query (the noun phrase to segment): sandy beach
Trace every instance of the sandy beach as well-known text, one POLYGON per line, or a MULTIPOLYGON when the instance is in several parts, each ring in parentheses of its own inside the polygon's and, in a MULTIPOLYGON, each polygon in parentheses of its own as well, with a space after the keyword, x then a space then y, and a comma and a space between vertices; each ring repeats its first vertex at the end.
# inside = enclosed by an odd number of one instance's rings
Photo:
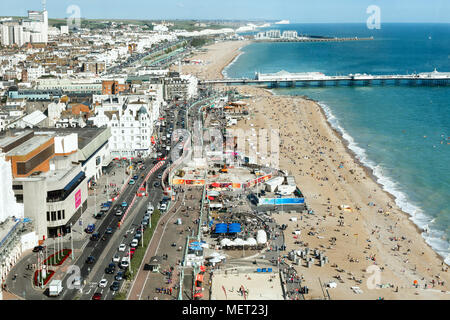
MULTIPOLYGON (((450 299, 449 285, 450 275, 441 258, 427 245, 416 226, 409 220, 409 216, 397 207, 392 196, 384 191, 374 180, 370 172, 359 164, 347 148, 340 136, 330 127, 320 106, 315 102, 301 97, 275 96, 265 89, 251 86, 235 86, 236 90, 253 98, 245 100, 249 103, 250 118, 239 121, 235 128, 248 129, 255 128, 278 129, 280 133, 280 168, 295 176, 297 184, 303 193, 308 205, 315 214, 285 213, 273 216, 279 224, 288 224, 285 232, 287 252, 304 248, 295 241, 300 240, 307 243, 309 248, 322 250, 329 258, 329 263, 322 267, 315 265, 310 268, 295 265, 298 274, 303 276, 305 283, 310 289, 309 299, 324 297, 319 283, 336 282, 337 288, 328 289, 331 299, 450 299), (365 271, 374 264, 379 267, 381 288, 369 289, 367 280, 374 274, 365 271), (294 239, 293 229, 301 229, 300 239, 294 239), (358 286, 363 292, 358 294, 350 288, 358 286), (341 205, 347 205, 352 210, 340 210, 341 205), (297 217, 297 222, 288 221, 293 217, 297 217)), ((204 65, 183 66, 183 73, 192 73, 203 79, 222 78, 221 72, 239 53, 239 48, 248 44, 243 41, 222 42, 206 47, 207 51, 193 57, 205 61, 204 65)))
MULTIPOLYGON (((251 43, 251 41, 229 41, 227 42, 220 42, 203 47, 201 50, 206 52, 197 52, 192 59, 201 60, 203 63, 197 64, 183 65, 181 70, 183 74, 191 74, 202 80, 211 79, 219 79, 223 78, 222 71, 226 66, 232 62, 239 53, 238 49, 251 43)), ((178 71, 178 65, 171 66, 171 71, 178 71)))

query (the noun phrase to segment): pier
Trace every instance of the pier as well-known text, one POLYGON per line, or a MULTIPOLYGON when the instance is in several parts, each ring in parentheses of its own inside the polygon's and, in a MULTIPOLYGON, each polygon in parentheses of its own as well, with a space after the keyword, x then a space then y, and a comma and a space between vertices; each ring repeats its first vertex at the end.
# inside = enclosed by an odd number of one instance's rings
POLYGON ((199 85, 263 85, 270 88, 289 87, 301 87, 316 86, 320 87, 331 86, 362 86, 381 85, 379 86, 390 85, 429 86, 447 86, 450 82, 450 72, 439 72, 435 70, 434 72, 415 74, 380 75, 358 74, 352 74, 340 76, 328 76, 324 74, 316 72, 302 73, 290 73, 283 71, 273 74, 263 74, 257 73, 255 79, 244 78, 232 79, 199 80, 199 85))
POLYGON ((298 38, 256 38, 252 41, 257 42, 334 42, 355 41, 367 41, 374 40, 374 38, 372 37, 365 37, 361 38, 355 37, 333 38, 320 37, 314 38, 316 37, 300 37, 298 38))

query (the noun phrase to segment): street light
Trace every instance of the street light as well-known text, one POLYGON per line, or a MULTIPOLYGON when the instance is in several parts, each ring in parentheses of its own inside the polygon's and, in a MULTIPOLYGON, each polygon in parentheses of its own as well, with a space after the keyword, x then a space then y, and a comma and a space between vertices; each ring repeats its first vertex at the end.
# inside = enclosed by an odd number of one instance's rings
POLYGON ((74 258, 74 254, 73 239, 74 234, 73 231, 73 224, 72 221, 70 225, 71 227, 71 257, 73 261, 74 258))

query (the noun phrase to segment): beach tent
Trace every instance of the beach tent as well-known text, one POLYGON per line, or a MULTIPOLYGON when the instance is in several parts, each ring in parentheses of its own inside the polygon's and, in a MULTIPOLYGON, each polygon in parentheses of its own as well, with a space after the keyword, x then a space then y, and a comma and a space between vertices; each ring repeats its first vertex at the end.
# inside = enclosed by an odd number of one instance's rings
POLYGON ((215 233, 219 233, 219 234, 223 233, 227 233, 227 224, 223 223, 219 223, 221 224, 216 224, 215 229, 215 233))
POLYGON ((237 223, 233 223, 228 225, 228 232, 231 233, 237 233, 241 232, 241 224, 237 223))
POLYGON ((216 258, 220 256, 221 255, 217 252, 215 251, 209 255, 208 258, 216 258))
POLYGON ((257 245, 257 243, 256 239, 252 238, 248 238, 246 241, 248 245, 257 245))
POLYGON ((225 238, 221 240, 220 243, 221 246, 229 246, 232 241, 230 239, 226 238, 225 238))
POLYGON ((296 217, 292 217, 291 216, 290 221, 295 222, 297 221, 297 218, 296 217))
POLYGON ((258 244, 265 244, 267 241, 267 235, 265 231, 263 230, 258 230, 257 235, 257 239, 256 239, 258 244))
POLYGON ((238 246, 245 245, 247 245, 247 242, 244 240, 240 238, 236 238, 234 241, 234 244, 238 246))

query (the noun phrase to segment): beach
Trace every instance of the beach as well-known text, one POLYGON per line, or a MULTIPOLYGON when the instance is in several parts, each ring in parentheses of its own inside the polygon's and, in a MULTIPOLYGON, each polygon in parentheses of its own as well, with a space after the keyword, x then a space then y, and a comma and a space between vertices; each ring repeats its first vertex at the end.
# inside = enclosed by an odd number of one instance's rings
MULTIPOLYGON (((252 42, 245 40, 220 42, 201 48, 206 52, 197 52, 192 59, 202 61, 198 64, 190 64, 182 66, 181 71, 184 74, 191 74, 202 80, 223 78, 222 70, 236 58, 239 53, 238 49, 252 42)), ((178 71, 178 65, 171 66, 171 71, 178 71)))
MULTIPOLYGON (((287 207, 284 213, 272 215, 278 224, 288 224, 285 233, 287 252, 304 248, 297 244, 293 231, 301 230, 300 238, 309 248, 321 250, 330 260, 322 267, 314 265, 310 268, 294 265, 298 274, 303 276, 304 283, 310 290, 309 299, 323 298, 321 283, 335 282, 337 287, 328 289, 331 299, 449 299, 449 274, 442 258, 433 251, 423 238, 419 229, 395 203, 393 197, 382 189, 375 181, 371 172, 360 164, 348 149, 341 136, 330 126, 322 109, 316 102, 303 97, 275 96, 265 89, 252 86, 234 86, 241 93, 252 97, 246 100, 249 104, 249 117, 240 121, 234 128, 247 129, 275 129, 280 131, 280 168, 295 176, 296 182, 313 214, 289 213, 287 207), (367 272, 367 268, 374 265, 379 268, 378 286, 369 289, 368 284, 373 283, 374 273, 367 272), (351 287, 359 287, 362 293, 355 293, 351 287), (296 216, 297 222, 289 221, 296 216)), ((216 79, 222 77, 222 70, 240 54, 239 50, 246 42, 219 42, 204 48, 208 49, 193 58, 205 61, 204 65, 183 66, 183 73, 192 73, 203 79, 216 79)))

